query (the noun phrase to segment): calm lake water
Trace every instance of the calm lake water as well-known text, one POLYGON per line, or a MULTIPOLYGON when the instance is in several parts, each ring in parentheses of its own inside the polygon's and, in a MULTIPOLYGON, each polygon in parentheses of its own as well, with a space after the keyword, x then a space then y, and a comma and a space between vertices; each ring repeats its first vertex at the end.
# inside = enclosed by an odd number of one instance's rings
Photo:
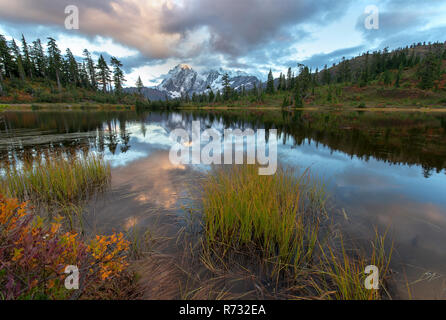
POLYGON ((103 153, 112 166, 112 189, 90 204, 88 210, 88 227, 96 231, 127 230, 135 227, 152 229, 160 234, 172 234, 181 226, 182 206, 187 205, 197 183, 210 167, 199 165, 172 165, 167 155, 174 142, 169 139, 170 132, 176 128, 190 129, 193 120, 200 120, 202 128, 278 129, 279 137, 278 152, 279 164, 302 170, 308 168, 324 182, 330 195, 330 210, 343 218, 342 225, 346 232, 359 239, 371 239, 374 227, 388 232, 395 245, 395 255, 392 266, 399 281, 398 294, 405 298, 405 282, 411 283, 413 298, 446 298, 446 114, 398 113, 282 111, 235 111, 173 112, 169 113, 120 111, 50 111, 4 112, 5 123, 0 122, 0 166, 19 165, 22 160, 50 153, 62 153, 70 155, 91 151, 103 153))

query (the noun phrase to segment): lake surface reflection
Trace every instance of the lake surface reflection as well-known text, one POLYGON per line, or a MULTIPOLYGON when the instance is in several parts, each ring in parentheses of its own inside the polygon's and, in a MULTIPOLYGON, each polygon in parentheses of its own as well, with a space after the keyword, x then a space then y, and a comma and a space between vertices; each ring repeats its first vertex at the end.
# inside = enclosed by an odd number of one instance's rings
MULTIPOLYGON (((395 242, 395 270, 407 276, 407 281, 413 284, 413 298, 446 298, 446 114, 381 114, 362 112, 339 112, 325 113, 305 111, 232 111, 151 113, 91 111, 86 112, 76 111, 53 112, 41 111, 37 112, 5 112, 6 125, 0 125, 0 166, 18 165, 21 161, 50 153, 76 154, 91 151, 103 153, 112 166, 112 187, 109 192, 89 205, 89 228, 103 231, 148 228, 160 237, 173 233, 181 227, 182 206, 188 203, 198 182, 210 167, 199 165, 171 165, 168 154, 174 142, 169 139, 170 132, 176 128, 190 129, 193 120, 200 120, 202 129, 211 127, 221 131, 226 128, 278 129, 279 137, 278 152, 279 164, 304 169, 308 168, 325 183, 331 196, 330 208, 345 219, 341 222, 348 234, 363 239, 371 238, 374 225, 381 230, 389 230, 389 235, 395 242)), ((402 284, 398 290, 403 297, 406 290, 402 284)))

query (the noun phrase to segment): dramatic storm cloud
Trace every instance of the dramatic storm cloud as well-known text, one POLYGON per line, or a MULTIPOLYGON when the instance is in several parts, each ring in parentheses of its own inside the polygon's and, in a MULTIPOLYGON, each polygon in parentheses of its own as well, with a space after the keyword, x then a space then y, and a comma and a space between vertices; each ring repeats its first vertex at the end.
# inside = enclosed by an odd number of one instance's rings
POLYGON ((308 0, 284 0, 280 1, 270 0, 228 0, 224 1, 206 0, 190 0, 181 5, 175 5, 169 9, 165 6, 163 12, 162 30, 169 33, 186 34, 204 28, 210 33, 209 44, 214 51, 229 54, 233 56, 240 56, 255 48, 275 41, 280 42, 287 41, 289 45, 294 41, 298 41, 302 33, 296 33, 294 26, 309 22, 316 24, 328 23, 341 14, 347 7, 349 2, 325 0, 316 1, 308 0))
POLYGON ((82 44, 94 53, 122 57, 130 82, 140 73, 146 81, 154 81, 176 63, 187 63, 198 69, 221 67, 241 69, 259 75, 264 75, 271 67, 275 74, 302 61, 316 68, 338 61, 343 56, 349 57, 367 50, 381 49, 385 46, 396 47, 421 41, 444 41, 446 26, 446 0, 429 0, 425 1, 403 0, 334 1, 328 0, 104 0, 0 0, 0 33, 16 38, 22 33, 31 38, 53 36, 60 42, 62 48, 75 46, 73 52, 80 54, 82 44), (64 25, 66 16, 65 7, 72 4, 79 8, 80 30, 65 30, 64 25), (364 24, 367 15, 364 8, 374 4, 379 10, 379 29, 367 30, 364 24))

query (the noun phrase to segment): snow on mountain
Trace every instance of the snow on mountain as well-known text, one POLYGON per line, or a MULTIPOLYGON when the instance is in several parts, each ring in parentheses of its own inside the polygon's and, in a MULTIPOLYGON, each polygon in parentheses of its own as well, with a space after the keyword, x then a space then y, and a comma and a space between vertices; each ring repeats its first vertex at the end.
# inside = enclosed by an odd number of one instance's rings
POLYGON ((249 89, 260 82, 257 78, 242 71, 231 71, 220 68, 216 70, 210 70, 205 72, 199 73, 195 71, 189 66, 185 64, 180 64, 168 72, 162 83, 155 88, 157 90, 166 93, 171 98, 178 98, 186 94, 190 96, 195 93, 200 94, 207 91, 210 87, 215 92, 223 89, 223 83, 222 78, 226 72, 229 76, 230 84, 233 89, 241 89, 242 85, 247 89, 249 89))

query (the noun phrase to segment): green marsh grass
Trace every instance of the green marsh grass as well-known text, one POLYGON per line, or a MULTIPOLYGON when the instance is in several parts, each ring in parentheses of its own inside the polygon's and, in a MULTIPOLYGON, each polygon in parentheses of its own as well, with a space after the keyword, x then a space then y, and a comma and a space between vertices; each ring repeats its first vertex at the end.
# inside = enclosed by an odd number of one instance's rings
POLYGON ((10 197, 14 197, 24 201, 29 201, 34 205, 56 205, 63 208, 67 208, 89 198, 90 195, 107 187, 111 178, 111 173, 109 164, 99 155, 89 155, 76 157, 69 159, 62 156, 51 156, 46 159, 40 159, 24 163, 19 168, 15 167, 9 167, 5 168, 4 176, 0 176, 0 192, 10 197))
POLYGON ((284 266, 291 266, 297 268, 308 263, 313 257, 320 226, 323 211, 316 212, 313 205, 306 200, 318 194, 318 204, 323 203, 323 190, 319 188, 310 188, 310 177, 308 172, 297 178, 292 170, 279 169, 275 175, 269 176, 259 176, 257 166, 236 166, 229 170, 225 169, 217 170, 216 174, 211 174, 205 183, 203 197, 203 215, 206 241, 209 246, 217 245, 224 248, 223 252, 230 248, 237 249, 260 250, 267 259, 275 261, 275 273, 284 266))
POLYGON ((252 272, 253 277, 263 277, 265 282, 270 284, 265 296, 293 299, 380 299, 385 297, 386 290, 384 284, 389 272, 390 253, 384 248, 385 238, 376 234, 376 239, 372 243, 371 250, 351 250, 356 244, 345 245, 326 209, 327 197, 323 185, 315 180, 310 174, 308 170, 298 176, 295 171, 279 168, 274 176, 259 176, 257 166, 234 166, 217 169, 204 180, 201 200, 203 225, 202 252, 201 261, 212 274, 218 274, 236 268, 252 272), (366 265, 376 265, 380 271, 381 290, 366 290, 364 282, 366 278, 365 269, 366 265))

